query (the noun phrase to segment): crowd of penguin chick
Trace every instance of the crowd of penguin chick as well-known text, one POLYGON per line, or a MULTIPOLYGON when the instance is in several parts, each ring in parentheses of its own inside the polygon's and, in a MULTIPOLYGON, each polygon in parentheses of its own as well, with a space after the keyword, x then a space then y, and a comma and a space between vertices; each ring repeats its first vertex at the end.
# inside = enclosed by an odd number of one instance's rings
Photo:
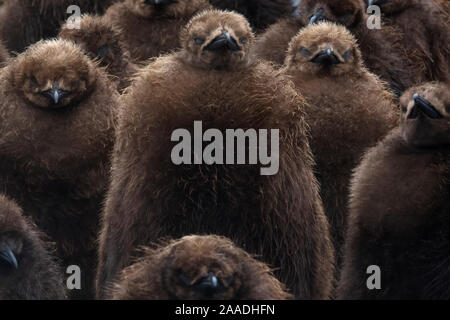
POLYGON ((446 299, 450 299, 450 10, 447 0, 250 0, 95 0, 2 0, 0 10, 0 299, 446 299), (259 165, 191 164, 175 165, 171 159, 173 130, 183 128, 192 131, 194 121, 202 121, 203 129, 279 129, 279 172, 271 176, 260 176, 259 165), (68 266, 78 266, 81 271, 81 288, 67 289, 68 266), (381 7, 381 29, 369 29, 367 6, 381 7), (369 266, 379 266, 383 286, 374 289, 367 285, 369 266), (67 6, 78 5, 83 13, 76 29, 67 17, 67 6))

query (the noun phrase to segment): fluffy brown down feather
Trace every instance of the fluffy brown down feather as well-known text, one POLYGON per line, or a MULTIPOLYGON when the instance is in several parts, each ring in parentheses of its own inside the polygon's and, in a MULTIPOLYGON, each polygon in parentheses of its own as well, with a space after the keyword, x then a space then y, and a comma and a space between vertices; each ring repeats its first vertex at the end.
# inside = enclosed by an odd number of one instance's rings
POLYGON ((101 14, 112 4, 118 0, 19 0, 4 0, 4 4, 0 9, 0 39, 3 38, 7 47, 10 52, 22 52, 30 45, 35 43, 42 39, 48 39, 56 36, 61 25, 73 13, 67 13, 68 6, 75 5, 80 7, 82 13, 96 13, 101 14))
POLYGON ((295 8, 291 0, 210 0, 210 3, 215 7, 224 10, 230 10, 238 12, 244 15, 249 21, 252 27, 257 31, 261 31, 275 23, 280 19, 286 16, 293 15, 295 8))
POLYGON ((55 259, 52 255, 52 248, 50 244, 44 241, 45 236, 38 231, 36 227, 30 220, 23 216, 22 209, 13 201, 0 194, 0 300, 47 300, 45 299, 57 300, 66 298, 66 294, 61 270, 55 259), (16 260, 17 265, 16 267, 11 263, 11 258, 16 260), (10 259, 4 259, 9 256, 10 259))
POLYGON ((300 94, 304 96, 309 104, 305 104, 306 119, 311 131, 310 143, 316 163, 316 174, 321 185, 321 191, 325 212, 330 222, 339 265, 341 256, 340 249, 344 241, 347 216, 348 189, 353 168, 359 163, 361 157, 366 149, 373 146, 380 140, 397 124, 399 115, 392 96, 378 77, 371 73, 365 68, 355 39, 348 30, 333 23, 323 22, 304 28, 291 42, 284 71, 291 76, 300 94), (329 66, 312 62, 322 50, 331 49, 339 60, 339 64, 329 66))
POLYGON ((152 58, 179 48, 180 45, 178 36, 180 31, 195 14, 210 7, 208 0, 182 0, 163 6, 159 10, 157 5, 150 4, 144 0, 126 0, 122 3, 117 3, 109 8, 105 14, 106 17, 120 32, 122 40, 131 54, 132 58, 139 61, 146 60, 152 58))
POLYGON ((203 300, 283 300, 289 299, 293 297, 284 291, 284 286, 273 275, 267 265, 258 261, 243 250, 237 247, 228 239, 215 236, 194 236, 184 237, 153 249, 146 248, 144 257, 134 264, 123 270, 120 280, 112 289, 111 298, 119 300, 203 300), (202 289, 202 285, 208 277, 215 277, 218 284, 216 289, 202 289))
POLYGON ((8 52, 5 46, 4 46, 2 41, 0 41, 0 67, 4 67, 2 66, 6 65, 7 61, 9 58, 10 57, 8 52))
POLYGON ((450 18, 443 11, 442 7, 433 1, 427 0, 390 0, 385 3, 380 5, 383 23, 387 26, 392 26, 401 31, 400 43, 402 48, 402 56, 406 59, 408 68, 412 76, 412 83, 418 85, 427 81, 450 81, 450 18))
POLYGON ((95 267, 96 241, 100 209, 106 187, 109 168, 109 155, 113 146, 115 122, 115 113, 118 107, 118 93, 105 74, 73 43, 61 40, 51 40, 39 42, 14 59, 0 71, 0 155, 0 191, 14 198, 24 210, 25 214, 31 216, 41 230, 57 243, 57 254, 63 260, 64 266, 79 265, 83 273, 82 291, 72 292, 78 298, 92 295, 92 272, 95 267), (58 105, 48 94, 56 82, 61 90, 58 105))
POLYGON ((318 192, 318 186, 312 171, 313 162, 307 138, 306 126, 303 117, 304 99, 295 92, 291 82, 268 65, 254 61, 248 54, 253 38, 248 22, 238 14, 213 10, 195 17, 182 33, 183 48, 180 52, 160 58, 143 70, 122 99, 127 110, 119 114, 119 128, 113 158, 112 177, 104 214, 103 228, 100 238, 100 256, 97 283, 99 297, 105 297, 104 289, 116 280, 121 269, 131 264, 135 249, 142 245, 149 245, 163 237, 177 238, 191 234, 215 234, 228 237, 245 250, 260 257, 262 261, 275 268, 277 277, 299 298, 312 299, 326 299, 331 291, 333 271, 333 252, 327 223, 318 192), (275 176, 261 176, 259 165, 174 165, 171 160, 171 150, 176 143, 170 141, 173 130, 184 127, 192 133, 194 119, 203 121, 203 129, 216 128, 223 131, 228 128, 280 129, 280 170, 275 176), (227 31, 240 50, 211 52, 206 49, 223 30, 227 31))
POLYGON ((381 142, 366 153, 360 166, 356 169, 351 188, 349 227, 345 245, 344 266, 338 292, 338 298, 347 299, 439 299, 449 300, 450 296, 450 267, 448 258, 450 250, 450 153, 450 84, 431 82, 408 90, 400 100, 403 114, 400 126, 396 128, 381 142), (431 119, 418 109, 413 97, 416 92, 426 100, 442 115, 441 119, 431 119), (366 281, 369 276, 366 272, 369 265, 380 266, 382 283, 380 290, 367 290, 366 281))
POLYGON ((112 75, 112 79, 117 85, 120 92, 129 85, 130 79, 137 70, 137 65, 133 64, 129 53, 120 39, 119 32, 113 26, 109 20, 104 17, 89 15, 83 15, 81 19, 79 29, 72 29, 67 23, 63 25, 59 34, 59 38, 75 42, 78 45, 89 55, 91 59, 99 61, 100 66, 104 67, 108 74, 112 75))

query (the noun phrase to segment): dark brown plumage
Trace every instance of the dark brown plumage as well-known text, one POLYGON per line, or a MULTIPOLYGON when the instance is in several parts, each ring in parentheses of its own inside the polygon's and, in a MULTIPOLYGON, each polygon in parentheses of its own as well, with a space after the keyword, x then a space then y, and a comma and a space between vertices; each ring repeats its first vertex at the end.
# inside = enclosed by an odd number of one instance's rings
POLYGON ((180 31, 195 14, 210 7, 208 0, 180 0, 176 1, 170 0, 163 0, 157 5, 150 1, 142 0, 126 0, 122 3, 117 3, 109 8, 105 15, 119 30, 123 41, 126 45, 134 60, 145 60, 152 58, 179 48, 180 45, 178 36, 180 31))
POLYGON ((61 40, 52 40, 38 43, 10 62, 0 73, 0 161, 0 191, 15 199, 24 210, 25 214, 31 216, 41 230, 57 243, 57 254, 64 261, 64 266, 79 265, 82 271, 82 290, 72 293, 77 297, 89 296, 93 281, 92 272, 95 265, 97 228, 101 204, 106 186, 109 167, 109 154, 112 148, 115 123, 114 115, 118 106, 118 93, 102 71, 73 43, 61 40))
POLYGON ((57 300, 66 298, 66 294, 64 286, 62 273, 56 261, 50 252, 51 246, 43 240, 44 237, 30 221, 24 217, 22 211, 15 202, 0 194, 0 300, 47 300, 45 299, 57 300))
POLYGON ((266 64, 255 61, 248 55, 253 39, 249 24, 241 15, 213 10, 196 16, 182 32, 181 40, 183 49, 177 53, 160 58, 148 66, 133 83, 122 99, 127 110, 119 115, 119 129, 113 159, 112 180, 105 209, 104 224, 100 239, 100 257, 97 281, 99 296, 104 298, 104 287, 116 280, 121 269, 131 264, 134 250, 141 245, 148 245, 163 237, 177 238, 191 234, 215 234, 228 237, 251 254, 256 254, 266 263, 276 268, 275 274, 298 298, 326 299, 330 293, 333 271, 333 255, 328 226, 319 196, 317 183, 312 172, 312 161, 303 115, 304 101, 295 91, 291 82, 266 64), (280 159, 279 172, 272 176, 261 176, 259 165, 174 165, 171 159, 171 151, 175 144, 171 140, 172 132, 178 128, 185 128, 191 132, 195 120, 201 120, 203 128, 231 129, 235 128, 280 129, 280 159))
POLYGON ((230 10, 238 12, 242 14, 247 18, 254 29, 262 31, 270 25, 275 23, 281 18, 294 14, 295 8, 291 0, 210 0, 210 3, 217 8, 224 10, 230 10))
POLYGON ((273 63, 277 67, 281 67, 285 60, 289 44, 293 37, 295 37, 299 31, 305 25, 296 17, 292 16, 283 19, 267 28, 267 30, 257 38, 252 50, 256 56, 257 56, 273 63))
POLYGON ((291 42, 284 72, 291 76, 300 94, 304 96, 309 104, 305 104, 306 119, 311 131, 310 143, 316 163, 316 172, 321 185, 321 193, 326 214, 330 222, 336 250, 340 258, 340 248, 344 241, 347 213, 348 191, 352 170, 358 163, 365 150, 373 146, 387 134, 397 123, 398 113, 392 101, 393 97, 386 89, 385 84, 365 68, 355 39, 347 29, 334 23, 322 22, 303 29, 291 42))
MULTIPOLYGON (((299 7, 299 24, 304 26, 322 20, 326 20, 344 25, 353 33, 358 42, 363 58, 368 69, 377 75, 383 80, 389 83, 391 88, 397 95, 401 95, 404 90, 410 86, 412 77, 408 71, 398 44, 399 32, 394 27, 383 26, 381 30, 369 29, 366 24, 368 17, 365 11, 365 3, 361 0, 344 0, 340 1, 332 0, 301 0, 299 7)), ((269 57, 264 53, 271 50, 271 42, 266 39, 263 34, 258 42, 262 41, 262 46, 267 46, 265 50, 259 49, 258 51, 263 53, 263 57, 269 57)), ((268 30, 269 40, 276 37, 273 27, 268 30)), ((276 45, 273 50, 279 50, 279 45, 276 45)), ((276 32, 283 33, 284 31, 275 29, 276 32)), ((281 65, 283 61, 273 61, 281 65)), ((286 50, 287 50, 289 42, 286 42, 286 50)), ((292 33, 295 29, 288 29, 292 33)))
POLYGON ((42 39, 52 38, 56 36, 61 25, 71 14, 66 13, 69 6, 76 5, 80 7, 82 13, 103 13, 105 9, 118 0, 28 0, 24 1, 10 0, 4 0, 4 4, 0 9, 0 38, 3 38, 7 47, 10 52, 22 52, 30 45, 42 39))
POLYGON ((407 61, 408 67, 412 75, 412 83, 417 85, 427 81, 437 80, 446 82, 450 80, 450 21, 445 15, 440 6, 433 1, 427 0, 389 0, 383 3, 376 0, 371 0, 371 3, 378 5, 381 9, 383 23, 387 26, 393 26, 401 31, 401 44, 403 51, 403 57, 407 61))
POLYGON ((0 68, 4 66, 9 58, 9 54, 6 48, 3 44, 1 40, 0 42, 0 68))
POLYGON ((268 266, 256 260, 243 250, 237 247, 228 239, 215 236, 187 236, 153 249, 146 248, 144 257, 123 271, 119 282, 113 287, 110 295, 112 299, 123 300, 283 300, 292 299, 291 295, 284 291, 284 287, 273 275, 268 266))
POLYGON ((137 66, 131 62, 130 54, 123 44, 119 39, 119 33, 112 25, 109 20, 104 17, 84 15, 81 20, 79 29, 72 29, 66 24, 63 25, 59 34, 59 38, 75 42, 78 45, 94 60, 98 60, 108 73, 113 76, 112 79, 118 85, 118 89, 121 91, 129 85, 131 76, 138 70, 137 66))
POLYGON ((367 152, 352 181, 349 228, 345 247, 344 266, 339 289, 339 298, 350 299, 450 299, 450 293, 450 203, 450 84, 428 83, 417 87, 409 89, 400 100, 403 113, 402 123, 374 148, 367 152), (368 290, 366 283, 368 276, 366 270, 369 265, 378 265, 381 270, 381 290, 368 290))

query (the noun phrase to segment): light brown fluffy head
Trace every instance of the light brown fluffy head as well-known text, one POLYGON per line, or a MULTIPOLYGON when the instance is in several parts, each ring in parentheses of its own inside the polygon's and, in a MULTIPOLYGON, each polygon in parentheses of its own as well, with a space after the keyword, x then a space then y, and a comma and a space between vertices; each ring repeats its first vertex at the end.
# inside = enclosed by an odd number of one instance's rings
POLYGON ((118 95, 104 73, 73 43, 61 40, 40 41, 24 53, 13 59, 0 75, 1 82, 0 91, 0 147, 2 156, 10 157, 17 162, 55 172, 63 172, 68 169, 95 163, 99 156, 105 157, 105 151, 111 147, 114 130, 114 114, 118 104, 118 95), (48 95, 48 90, 54 90, 55 85, 62 92, 58 104, 48 95))
POLYGON ((137 15, 146 18, 171 17, 173 18, 188 17, 192 15, 199 10, 208 8, 209 4, 208 0, 125 0, 125 4, 129 10, 133 12, 137 15))
POLYGON ((351 33, 344 27, 328 22, 320 22, 320 23, 308 26, 302 29, 297 36, 293 38, 290 44, 285 64, 291 74, 297 72, 319 76, 339 76, 348 73, 360 70, 363 64, 361 54, 355 39, 351 33), (322 54, 328 50, 339 63, 336 64, 317 63, 316 59, 322 54))
POLYGON ((406 143, 413 147, 420 148, 431 148, 448 147, 450 144, 450 84, 446 84, 437 82, 430 82, 408 89, 400 99, 400 104, 402 112, 402 119, 401 130, 406 143), (437 114, 438 118, 432 118, 417 105, 422 103, 430 105, 432 114, 437 114))
POLYGON ((65 290, 63 286, 62 275, 55 261, 48 252, 50 248, 47 243, 42 241, 43 235, 38 232, 35 227, 28 219, 23 216, 22 209, 13 201, 0 194, 0 300, 11 299, 64 299, 66 294, 65 290))
POLYGON ((216 236, 198 236, 194 235, 181 238, 155 250, 148 249, 147 255, 136 264, 125 269, 121 280, 114 290, 113 299, 140 299, 215 300, 270 299, 290 299, 290 295, 284 291, 283 285, 273 277, 269 268, 264 264, 254 259, 244 251, 238 248, 228 239, 216 236), (216 287, 210 286, 214 282, 216 287))
POLYGON ((301 21, 306 25, 310 24, 312 17, 317 22, 322 19, 341 24, 349 28, 358 24, 364 19, 365 5, 363 1, 364 0, 301 0, 299 7, 301 21))
POLYGON ((251 58, 249 53, 250 47, 254 40, 254 35, 248 22, 243 15, 231 12, 216 10, 208 10, 195 16, 181 32, 180 40, 183 49, 182 54, 183 59, 188 63, 197 67, 205 69, 220 69, 235 70, 247 66, 251 63, 251 58), (212 43, 219 37, 227 34, 236 47, 236 50, 224 49, 213 51, 208 50, 212 43))
POLYGON ((78 45, 93 59, 98 59, 101 65, 106 67, 120 64, 122 60, 129 61, 130 59, 129 53, 124 47, 119 38, 119 31, 115 29, 110 21, 103 17, 88 15, 82 15, 80 22, 80 29, 71 29, 67 23, 63 25, 59 34, 59 38, 75 42, 78 45))

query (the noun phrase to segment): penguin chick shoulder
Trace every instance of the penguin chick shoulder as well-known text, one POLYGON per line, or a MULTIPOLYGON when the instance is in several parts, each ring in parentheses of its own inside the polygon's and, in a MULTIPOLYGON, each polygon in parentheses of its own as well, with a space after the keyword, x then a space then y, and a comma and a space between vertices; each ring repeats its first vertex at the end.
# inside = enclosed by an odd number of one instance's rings
POLYGON ((50 251, 50 245, 43 240, 44 236, 39 232, 34 224, 29 220, 23 216, 22 209, 13 201, 0 194, 0 300, 57 300, 66 298, 66 292, 63 283, 63 277, 59 266, 50 251))
POLYGON ((352 182, 351 191, 349 226, 345 246, 344 265, 338 292, 338 299, 450 299, 450 266, 448 256, 450 249, 450 159, 450 84, 431 82, 410 89, 401 97, 402 118, 400 126, 396 128, 379 144, 367 152, 356 171, 352 182), (366 284, 368 276, 367 268, 374 265, 378 267, 382 278, 381 290, 369 290, 366 284))
POLYGON ((228 239, 215 236, 194 236, 184 237, 154 249, 147 249, 143 258, 123 271, 121 275, 121 279, 113 288, 112 298, 120 300, 275 300, 285 300, 293 297, 284 290, 283 285, 274 277, 267 265, 256 260, 243 250, 237 247, 228 239))
POLYGON ((260 256, 262 261, 276 268, 275 274, 297 297, 321 299, 328 297, 331 290, 334 258, 327 223, 319 196, 317 183, 312 172, 312 160, 302 108, 305 102, 295 91, 290 80, 266 64, 253 59, 249 54, 254 37, 244 17, 235 13, 212 10, 196 15, 181 33, 182 51, 160 58, 144 68, 123 97, 126 112, 121 113, 113 163, 112 178, 104 215, 104 224, 100 239, 100 259, 97 288, 100 297, 105 297, 104 288, 118 280, 120 270, 130 265, 134 250, 140 246, 148 246, 162 237, 178 238, 191 234, 214 234, 227 237, 248 252, 260 256), (177 165, 172 161, 173 148, 177 145, 172 138, 175 129, 184 128, 191 133, 195 121, 201 121, 203 128, 223 132, 240 129, 279 129, 279 171, 271 176, 261 176, 259 164, 186 163, 177 165))

